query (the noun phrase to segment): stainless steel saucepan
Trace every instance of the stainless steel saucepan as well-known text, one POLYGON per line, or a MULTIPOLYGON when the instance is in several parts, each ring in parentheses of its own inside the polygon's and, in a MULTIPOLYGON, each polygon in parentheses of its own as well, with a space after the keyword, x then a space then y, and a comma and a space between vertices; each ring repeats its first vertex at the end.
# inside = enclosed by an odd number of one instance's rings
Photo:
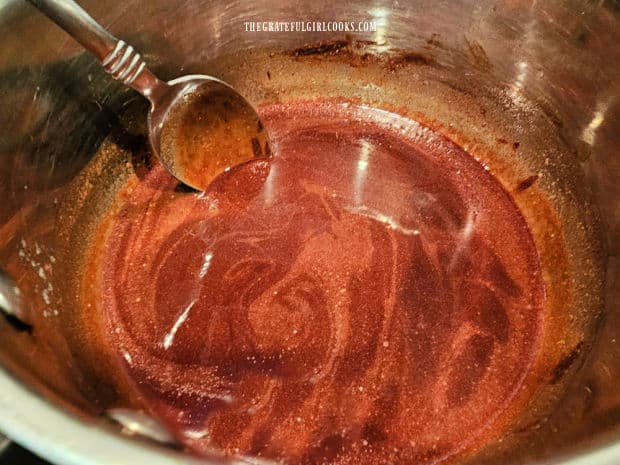
MULTIPOLYGON (((136 46, 155 73, 165 79, 188 73, 211 74, 231 84, 254 104, 322 97, 342 97, 404 114, 446 135, 484 163, 512 195, 531 228, 543 267, 550 318, 531 380, 537 386, 522 413, 485 447, 451 459, 458 464, 556 464, 618 465, 620 456, 620 203, 620 5, 614 0, 588 1, 483 0, 409 1, 353 0, 345 3, 299 0, 287 3, 268 0, 249 2, 211 0, 83 1, 81 5, 116 36, 136 46), (374 21, 377 30, 352 33, 246 31, 246 21, 306 21, 374 21)), ((50 461, 63 464, 222 463, 223 457, 197 458, 182 451, 154 419, 116 408, 120 383, 86 322, 88 311, 78 305, 76 286, 84 271, 80 264, 91 223, 109 203, 108 195, 129 176, 139 174, 145 109, 134 92, 111 80, 81 48, 23 0, 0 0, 0 303, 5 310, 0 325, 0 431, 50 461)))

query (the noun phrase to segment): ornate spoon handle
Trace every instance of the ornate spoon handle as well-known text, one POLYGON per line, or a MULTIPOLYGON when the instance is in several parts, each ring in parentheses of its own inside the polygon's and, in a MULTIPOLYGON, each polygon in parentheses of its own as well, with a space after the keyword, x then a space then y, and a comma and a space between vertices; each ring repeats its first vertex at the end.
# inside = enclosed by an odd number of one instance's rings
POLYGON ((100 61, 105 70, 116 79, 133 88, 152 101, 152 97, 159 87, 167 85, 155 77, 147 68, 139 53, 130 45, 116 38, 99 24, 84 10, 72 0, 27 0, 69 34, 100 61))

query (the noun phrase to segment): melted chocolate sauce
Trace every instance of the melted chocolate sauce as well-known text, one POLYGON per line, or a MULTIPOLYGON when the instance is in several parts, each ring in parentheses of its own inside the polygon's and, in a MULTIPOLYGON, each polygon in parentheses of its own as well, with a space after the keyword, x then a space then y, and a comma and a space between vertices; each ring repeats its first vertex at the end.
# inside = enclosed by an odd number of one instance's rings
POLYGON ((453 143, 412 121, 384 111, 333 101, 270 105, 260 110, 275 146, 273 161, 255 160, 224 173, 204 194, 186 192, 158 165, 136 185, 121 192, 97 260, 101 265, 100 311, 105 312, 107 338, 118 350, 121 367, 152 411, 168 425, 184 445, 198 452, 216 448, 230 454, 260 456, 294 464, 431 464, 459 452, 495 424, 519 388, 538 349, 544 294, 537 255, 527 225, 508 194, 484 167, 453 143))

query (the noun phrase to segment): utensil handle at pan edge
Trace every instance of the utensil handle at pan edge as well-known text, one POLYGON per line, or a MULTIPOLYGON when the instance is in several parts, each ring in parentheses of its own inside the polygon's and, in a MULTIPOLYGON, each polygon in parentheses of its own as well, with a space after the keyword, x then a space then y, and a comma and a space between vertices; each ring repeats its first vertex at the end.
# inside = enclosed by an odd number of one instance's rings
POLYGON ((132 46, 116 38, 92 18, 88 13, 72 0, 26 0, 63 29, 99 60, 106 71, 116 79, 133 88, 153 102, 154 96, 167 85, 150 72, 140 55, 132 46))

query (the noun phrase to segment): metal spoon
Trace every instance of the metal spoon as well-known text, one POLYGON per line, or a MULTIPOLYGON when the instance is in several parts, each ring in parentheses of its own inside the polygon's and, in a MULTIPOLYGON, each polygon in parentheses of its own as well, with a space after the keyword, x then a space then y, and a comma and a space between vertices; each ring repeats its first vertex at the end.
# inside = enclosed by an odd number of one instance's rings
POLYGON ((27 0, 68 33, 98 59, 106 71, 116 79, 136 90, 150 101, 151 107, 148 117, 149 139, 153 152, 174 177, 193 188, 204 190, 216 176, 230 167, 253 158, 270 155, 268 136, 257 114, 251 105, 229 85, 213 77, 204 75, 187 75, 165 83, 150 72, 138 53, 129 45, 113 36, 94 20, 73 0, 27 0))

